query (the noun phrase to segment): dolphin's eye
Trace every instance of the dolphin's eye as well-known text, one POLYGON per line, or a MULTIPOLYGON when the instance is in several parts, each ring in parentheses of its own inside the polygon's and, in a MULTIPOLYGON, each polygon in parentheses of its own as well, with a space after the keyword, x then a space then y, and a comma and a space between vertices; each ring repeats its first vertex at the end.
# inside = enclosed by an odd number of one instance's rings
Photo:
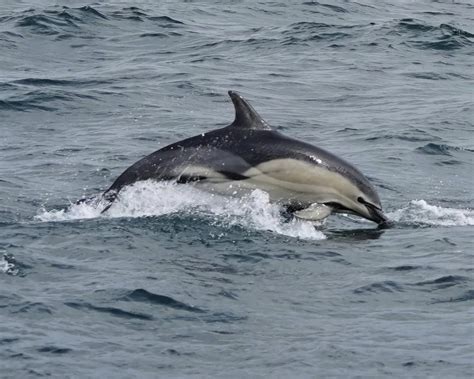
POLYGON ((367 203, 362 197, 358 197, 357 200, 359 203, 366 204, 367 203))

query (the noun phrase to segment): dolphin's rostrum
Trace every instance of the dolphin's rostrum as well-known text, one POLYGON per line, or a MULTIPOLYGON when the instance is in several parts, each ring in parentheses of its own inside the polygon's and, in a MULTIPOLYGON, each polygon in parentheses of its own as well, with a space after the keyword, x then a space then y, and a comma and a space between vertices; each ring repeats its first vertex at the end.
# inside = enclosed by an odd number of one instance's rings
POLYGON ((321 220, 333 212, 352 213, 380 224, 386 224, 388 220, 382 211, 381 202, 375 189, 361 172, 344 160, 319 147, 287 137, 270 127, 244 98, 234 91, 228 91, 235 108, 235 120, 229 126, 198 135, 169 145, 143 158, 124 171, 103 195, 103 199, 108 202, 104 212, 111 206, 123 187, 144 180, 170 180, 180 183, 191 183, 205 190, 225 194, 232 194, 258 189, 268 192, 271 200, 283 205, 297 217, 309 220, 321 220))

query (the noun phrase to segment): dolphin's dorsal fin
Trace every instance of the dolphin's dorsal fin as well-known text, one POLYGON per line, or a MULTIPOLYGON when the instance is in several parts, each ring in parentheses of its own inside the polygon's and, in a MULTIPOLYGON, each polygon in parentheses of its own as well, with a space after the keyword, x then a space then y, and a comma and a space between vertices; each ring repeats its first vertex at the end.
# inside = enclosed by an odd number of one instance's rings
POLYGON ((235 109, 235 121, 229 126, 234 127, 249 129, 262 130, 272 130, 268 123, 262 119, 260 115, 256 112, 246 99, 244 99, 241 95, 234 91, 227 91, 234 105, 235 109))

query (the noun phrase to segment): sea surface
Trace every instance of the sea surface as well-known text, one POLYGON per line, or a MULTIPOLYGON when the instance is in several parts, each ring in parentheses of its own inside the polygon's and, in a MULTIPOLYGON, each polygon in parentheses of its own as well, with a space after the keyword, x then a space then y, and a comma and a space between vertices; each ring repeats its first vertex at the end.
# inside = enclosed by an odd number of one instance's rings
POLYGON ((2 0, 0 4, 0 378, 54 378, 383 378, 473 378, 474 374, 474 4, 470 1, 374 1, 150 1, 2 0), (355 216, 333 215, 322 225, 285 218, 264 192, 257 190, 239 199, 203 193, 189 185, 143 182, 124 190, 118 203, 103 215, 94 206, 74 202, 105 190, 123 170, 144 156, 175 141, 227 125, 234 119, 233 108, 226 91, 238 90, 272 126, 283 133, 327 149, 357 166, 375 185, 394 227, 386 230, 355 216))

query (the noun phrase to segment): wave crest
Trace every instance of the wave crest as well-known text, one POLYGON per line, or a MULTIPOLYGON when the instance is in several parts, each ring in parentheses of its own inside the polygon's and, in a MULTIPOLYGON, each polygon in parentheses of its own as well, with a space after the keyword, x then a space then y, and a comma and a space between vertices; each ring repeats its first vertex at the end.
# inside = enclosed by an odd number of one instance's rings
POLYGON ((474 225, 474 210, 468 209, 459 209, 442 207, 429 204, 424 200, 412 200, 407 206, 390 213, 388 215, 393 221, 406 223, 435 226, 465 226, 474 225))

